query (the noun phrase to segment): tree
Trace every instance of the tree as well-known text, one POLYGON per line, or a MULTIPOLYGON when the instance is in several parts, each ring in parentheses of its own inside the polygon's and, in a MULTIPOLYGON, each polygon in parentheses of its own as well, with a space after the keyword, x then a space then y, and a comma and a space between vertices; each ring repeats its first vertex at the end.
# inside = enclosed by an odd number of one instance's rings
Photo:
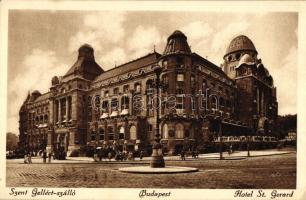
POLYGON ((296 131, 297 129, 297 116, 296 114, 294 115, 290 115, 278 116, 276 128, 277 135, 279 138, 283 138, 287 135, 289 131, 296 131))
POLYGON ((16 134, 9 132, 6 135, 6 149, 9 150, 15 150, 17 148, 18 140, 18 136, 16 134))

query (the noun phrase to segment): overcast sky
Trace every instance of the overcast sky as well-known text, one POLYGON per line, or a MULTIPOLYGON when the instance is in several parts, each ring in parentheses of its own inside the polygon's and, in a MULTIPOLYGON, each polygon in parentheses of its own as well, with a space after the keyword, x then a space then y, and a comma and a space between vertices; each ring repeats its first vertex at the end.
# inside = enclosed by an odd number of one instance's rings
POLYGON ((187 37, 192 50, 216 64, 220 66, 227 46, 234 37, 240 34, 248 36, 253 42, 258 52, 258 57, 262 59, 263 63, 273 77, 277 88, 279 107, 279 114, 295 114, 297 98, 297 33, 298 15, 294 13, 270 13, 248 14, 196 12, 144 12, 138 11, 120 12, 50 11, 17 10, 9 12, 9 18, 8 99, 8 131, 18 133, 18 111, 28 92, 36 89, 43 93, 48 91, 51 84, 51 78, 55 75, 63 75, 73 65, 77 57, 77 50, 81 44, 87 43, 93 46, 97 63, 105 70, 109 69, 115 66, 147 54, 153 51, 155 45, 156 51, 162 53, 166 44, 167 37, 176 29, 183 31, 187 37))

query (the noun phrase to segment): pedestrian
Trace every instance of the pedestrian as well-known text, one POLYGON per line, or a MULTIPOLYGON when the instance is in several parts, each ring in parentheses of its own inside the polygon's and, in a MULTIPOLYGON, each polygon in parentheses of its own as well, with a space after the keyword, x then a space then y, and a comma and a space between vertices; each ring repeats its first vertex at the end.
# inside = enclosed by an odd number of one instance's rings
POLYGON ((181 154, 181 159, 184 160, 185 160, 185 151, 182 151, 181 154))
POLYGON ((25 152, 24 159, 24 163, 27 164, 28 162, 27 154, 25 152))
POLYGON ((43 154, 43 163, 46 163, 47 155, 47 153, 44 149, 43 154))
POLYGON ((48 155, 48 163, 51 163, 52 156, 52 152, 49 152, 48 155))
POLYGON ((229 146, 228 154, 231 155, 232 153, 232 145, 229 146))
POLYGON ((99 149, 98 151, 98 155, 99 161, 102 161, 102 149, 99 149))
POLYGON ((143 151, 140 151, 140 156, 139 154, 140 160, 142 160, 143 156, 143 151))
POLYGON ((111 151, 108 152, 108 157, 109 161, 111 161, 112 155, 111 151))
POLYGON ((197 158, 198 158, 199 153, 197 149, 195 152, 196 159, 197 158))
POLYGON ((28 158, 28 163, 31 164, 32 162, 31 156, 32 158, 31 152, 27 154, 29 155, 27 156, 28 158))

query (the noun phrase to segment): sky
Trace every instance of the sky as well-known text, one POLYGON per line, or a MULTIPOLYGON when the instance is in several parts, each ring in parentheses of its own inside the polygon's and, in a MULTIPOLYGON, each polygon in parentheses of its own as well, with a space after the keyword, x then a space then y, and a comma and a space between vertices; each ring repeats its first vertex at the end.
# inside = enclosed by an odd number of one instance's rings
POLYGON ((251 14, 243 13, 199 12, 164 11, 50 11, 27 10, 11 10, 9 14, 8 53, 8 110, 7 131, 18 134, 18 112, 29 91, 38 90, 42 93, 48 92, 52 77, 64 75, 77 59, 77 49, 86 42, 94 48, 96 61, 103 69, 107 70, 131 60, 138 58, 154 51, 162 53, 166 44, 167 37, 176 30, 181 30, 186 36, 192 51, 195 52, 219 66, 222 62, 227 47, 233 38, 242 34, 248 36, 253 42, 258 52, 258 56, 274 78, 274 83, 277 88, 277 95, 279 106, 279 114, 295 114, 297 102, 297 71, 298 17, 297 13, 255 13, 251 14))

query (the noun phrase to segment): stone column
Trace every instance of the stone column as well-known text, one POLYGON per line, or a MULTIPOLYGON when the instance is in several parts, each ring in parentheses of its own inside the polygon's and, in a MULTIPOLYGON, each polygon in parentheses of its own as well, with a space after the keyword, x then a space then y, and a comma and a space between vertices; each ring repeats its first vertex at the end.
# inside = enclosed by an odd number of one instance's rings
POLYGON ((257 115, 260 115, 260 103, 259 99, 260 101, 259 94, 260 96, 259 91, 259 90, 257 87, 256 98, 257 103, 256 101, 257 105, 257 115))
POLYGON ((107 120, 105 120, 104 123, 104 141, 108 141, 108 131, 107 124, 107 120))
POLYGON ((66 112, 65 119, 67 123, 68 121, 68 116, 69 111, 69 107, 68 103, 69 105, 68 98, 68 97, 65 98, 66 108, 66 112))
POLYGON ((58 102, 58 122, 61 122, 61 99, 59 99, 58 102))

